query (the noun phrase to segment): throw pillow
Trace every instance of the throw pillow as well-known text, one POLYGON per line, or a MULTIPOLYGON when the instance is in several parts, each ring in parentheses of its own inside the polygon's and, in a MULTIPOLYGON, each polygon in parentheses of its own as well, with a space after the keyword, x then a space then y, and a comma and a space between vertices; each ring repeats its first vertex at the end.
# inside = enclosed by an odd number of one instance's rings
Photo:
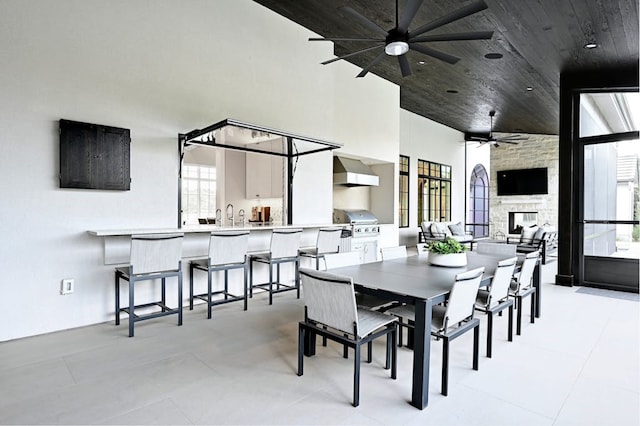
POLYGON ((449 225, 448 227, 453 235, 459 236, 463 236, 465 235, 465 231, 463 226, 460 221, 459 223, 449 225))
POLYGON ((433 237, 431 229, 431 222, 429 222, 423 221, 421 224, 421 228, 423 233, 425 237, 433 237))
POLYGON ((432 236, 438 238, 442 238, 453 235, 451 233, 451 232, 445 223, 438 222, 434 222, 431 226, 431 233, 434 235, 432 236))
POLYGON ((540 227, 536 232, 533 237, 533 240, 537 242, 539 242, 544 236, 547 231, 547 229, 543 227, 540 227))
POLYGON ((533 227, 523 228, 523 230, 522 230, 520 242, 526 244, 530 244, 532 241, 534 236, 538 229, 538 227, 536 226, 531 226, 533 227))

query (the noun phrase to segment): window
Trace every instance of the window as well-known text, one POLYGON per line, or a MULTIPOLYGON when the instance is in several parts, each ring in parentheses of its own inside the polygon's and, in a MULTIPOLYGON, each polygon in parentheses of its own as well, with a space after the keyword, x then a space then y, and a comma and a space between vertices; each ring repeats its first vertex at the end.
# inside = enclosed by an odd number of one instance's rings
POLYGON ((193 164, 184 164, 182 171, 182 220, 184 224, 197 224, 199 218, 215 217, 216 205, 216 168, 213 166, 209 166, 193 164))
POLYGON ((430 162, 422 160, 418 160, 418 223, 425 221, 449 221, 451 216, 451 166, 430 162))
POLYGON ((400 155, 399 160, 399 227, 409 227, 409 157, 400 155))
POLYGON ((469 213, 470 223, 467 224, 471 227, 473 237, 485 237, 489 235, 489 179, 485 168, 480 164, 475 166, 470 179, 470 196, 469 203, 470 209, 469 213))

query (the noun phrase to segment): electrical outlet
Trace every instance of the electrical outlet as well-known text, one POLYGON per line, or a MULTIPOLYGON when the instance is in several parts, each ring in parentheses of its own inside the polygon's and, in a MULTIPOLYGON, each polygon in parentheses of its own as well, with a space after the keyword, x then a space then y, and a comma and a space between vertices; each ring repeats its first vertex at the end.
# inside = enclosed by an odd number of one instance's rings
POLYGON ((74 289, 74 279, 63 279, 61 285, 60 294, 63 295, 67 295, 73 293, 74 289))

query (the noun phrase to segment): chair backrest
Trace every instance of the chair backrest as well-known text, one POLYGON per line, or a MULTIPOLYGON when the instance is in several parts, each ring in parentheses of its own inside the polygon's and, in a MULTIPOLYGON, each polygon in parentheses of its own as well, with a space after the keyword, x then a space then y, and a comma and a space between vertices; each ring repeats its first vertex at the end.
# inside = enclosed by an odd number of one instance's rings
POLYGON ((481 254, 498 255, 503 255, 511 257, 516 256, 517 245, 513 244, 501 243, 477 242, 477 253, 481 254))
POLYGON ((246 256, 248 248, 249 231, 216 231, 211 233, 209 247, 209 257, 211 265, 222 265, 240 263, 246 262, 246 256))
POLYGON ((446 308, 444 325, 445 329, 450 326, 455 324, 473 315, 475 306, 475 303, 479 287, 485 267, 481 267, 456 275, 454 284, 450 293, 446 308))
POLYGON ((527 288, 532 284, 532 280, 535 267, 538 261, 540 255, 539 251, 536 251, 526 254, 524 261, 521 268, 518 280, 518 287, 517 291, 527 288))
POLYGON ((386 247, 381 249, 382 256, 382 260, 388 260, 402 258, 407 257, 406 246, 402 246, 392 247, 386 247))
POLYGON ((169 234, 146 234, 132 235, 131 240, 130 265, 133 274, 142 274, 158 272, 177 271, 181 268, 183 233, 171 233, 169 234))
POLYGON ((341 228, 319 228, 318 233, 316 247, 317 254, 336 253, 338 252, 342 230, 341 228))
POLYGON ((300 275, 304 293, 304 301, 306 308, 306 318, 347 333, 354 333, 354 325, 356 328, 358 323, 357 308, 353 285, 351 278, 334 274, 324 271, 318 271, 307 268, 300 268, 300 275))
POLYGON ((489 297, 488 304, 495 304, 507 298, 509 293, 510 286, 517 260, 517 256, 498 262, 496 270, 492 279, 491 286, 489 292, 489 297))
POLYGON ((420 226, 422 231, 425 236, 426 237, 430 237, 432 236, 431 231, 431 226, 432 222, 429 222, 423 221, 420 226))
POLYGON ((354 251, 352 252, 344 252, 329 254, 324 255, 325 264, 327 269, 331 269, 349 266, 360 264, 360 253, 354 251))
POLYGON ((290 258, 297 257, 302 233, 302 229, 294 228, 287 228, 283 229, 276 229, 272 231, 270 251, 272 259, 290 258))

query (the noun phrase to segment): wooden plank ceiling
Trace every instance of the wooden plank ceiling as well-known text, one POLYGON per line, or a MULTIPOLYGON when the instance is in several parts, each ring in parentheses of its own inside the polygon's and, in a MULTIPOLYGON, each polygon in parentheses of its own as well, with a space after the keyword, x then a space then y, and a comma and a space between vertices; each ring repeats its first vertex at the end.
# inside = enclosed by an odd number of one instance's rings
MULTIPOLYGON (((407 53, 413 74, 403 78, 397 60, 387 56, 372 68, 371 72, 401 86, 400 104, 402 108, 461 131, 489 132, 489 110, 495 110, 494 131, 507 133, 558 134, 559 75, 564 70, 596 70, 637 65, 639 56, 638 31, 638 0, 485 0, 488 9, 430 31, 428 35, 475 31, 495 31, 491 40, 422 43, 427 46, 461 58, 459 62, 452 65, 411 50, 407 53), (584 49, 584 43, 592 36, 599 45, 594 49, 584 49), (484 56, 493 53, 502 54, 502 59, 489 59, 484 56)), ((396 0, 254 0, 266 7, 324 37, 374 37, 370 30, 339 9, 347 5, 387 31, 395 26, 396 0)), ((473 1, 424 0, 408 30, 414 29, 468 4, 473 1)), ((334 42, 334 54, 341 56, 372 45, 361 42, 334 42)), ((365 67, 382 51, 382 47, 356 55, 346 59, 361 68, 365 67)), ((407 0, 398 0, 398 7, 401 15, 407 0)), ((314 49, 314 43, 330 43, 309 41, 309 49, 314 49)))

